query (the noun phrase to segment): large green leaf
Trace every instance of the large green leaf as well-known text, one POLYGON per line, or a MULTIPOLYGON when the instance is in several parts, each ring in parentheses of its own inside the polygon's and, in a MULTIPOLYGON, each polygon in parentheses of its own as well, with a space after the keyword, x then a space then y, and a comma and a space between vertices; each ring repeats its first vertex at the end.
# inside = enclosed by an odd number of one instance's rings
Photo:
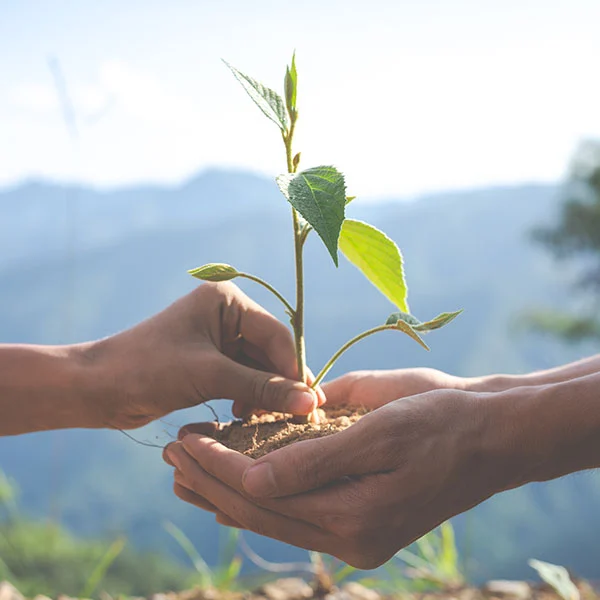
POLYGON ((414 331, 421 332, 426 332, 441 328, 449 323, 462 313, 462 310, 448 313, 443 313, 428 321, 422 322, 412 315, 405 312, 397 312, 390 315, 385 324, 395 324, 399 322, 403 322, 409 325, 414 331))
POLYGON ((223 61, 232 72, 250 97, 265 115, 268 118, 278 125, 283 131, 287 131, 289 122, 284 101, 276 92, 250 77, 242 73, 234 67, 225 61, 223 61))
POLYGON ((239 276, 240 274, 235 268, 229 265, 221 263, 210 263, 188 271, 189 274, 198 279, 215 282, 223 281, 227 281, 239 276))
POLYGON ((322 239, 330 254, 336 266, 338 265, 338 247, 340 232, 345 216, 346 192, 344 175, 332 166, 320 166, 305 170, 297 174, 278 176, 277 182, 280 189, 289 202, 312 227, 322 239))
POLYGON ((404 277, 402 256, 396 244, 382 232, 373 226, 358 220, 346 219, 342 226, 339 245, 342 252, 367 278, 382 293, 403 312, 408 313, 407 288, 404 277))

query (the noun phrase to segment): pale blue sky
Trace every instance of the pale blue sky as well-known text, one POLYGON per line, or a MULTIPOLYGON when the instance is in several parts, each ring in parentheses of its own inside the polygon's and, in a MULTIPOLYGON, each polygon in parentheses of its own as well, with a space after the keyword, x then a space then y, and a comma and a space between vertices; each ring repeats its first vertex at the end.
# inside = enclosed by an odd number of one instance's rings
POLYGON ((82 180, 104 186, 145 181, 177 182, 208 166, 232 166, 274 175, 285 168, 277 129, 258 112, 220 61, 221 57, 278 90, 292 49, 298 50, 300 120, 297 147, 302 153, 304 167, 331 162, 346 173, 351 192, 368 197, 409 196, 427 191, 523 181, 552 181, 561 177, 576 141, 586 135, 600 135, 600 0, 453 0, 285 1, 119 0, 0 0, 0 186, 38 175, 64 180, 82 180), (47 60, 52 55, 60 60, 79 118, 79 140, 74 145, 65 130, 47 60))

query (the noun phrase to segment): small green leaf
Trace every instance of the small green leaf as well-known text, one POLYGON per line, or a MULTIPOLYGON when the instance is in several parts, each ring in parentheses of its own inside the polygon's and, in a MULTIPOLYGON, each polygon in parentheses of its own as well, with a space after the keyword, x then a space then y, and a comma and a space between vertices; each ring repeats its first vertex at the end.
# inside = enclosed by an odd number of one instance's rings
POLYGON ((409 324, 402 320, 398 320, 395 324, 396 329, 405 333, 414 340, 421 345, 424 349, 429 351, 430 349, 427 345, 419 335, 409 324))
POLYGON ((283 100, 276 92, 250 77, 242 73, 227 62, 223 61, 231 71, 251 98, 260 109, 264 115, 278 125, 283 132, 287 131, 288 127, 288 118, 283 100))
POLYGON ((198 279, 215 282, 232 280, 241 274, 233 267, 229 265, 221 263, 210 263, 188 271, 189 274, 198 279))
POLYGON ((443 313, 431 320, 426 322, 422 322, 412 315, 404 312, 397 312, 390 315, 385 324, 395 324, 400 321, 407 323, 415 331, 425 333, 442 327, 449 323, 459 315, 462 313, 462 309, 458 311, 449 313, 443 313))
POLYGON ((352 201, 356 199, 356 196, 349 196, 347 197, 346 198, 346 205, 350 204, 352 201))
POLYGON ((345 216, 346 188, 343 174, 331 166, 319 166, 294 174, 280 175, 277 179, 278 186, 290 203, 320 236, 328 250, 336 266, 338 266, 338 245, 342 226, 345 216))
POLYGON ((386 325, 395 324, 399 321, 403 321, 413 327, 422 323, 416 318, 412 315, 408 313, 402 312, 397 312, 391 314, 386 321, 386 325))
POLYGON ((564 600, 579 600, 580 596, 579 590, 572 581, 567 570, 562 566, 556 565, 533 559, 527 563, 537 571, 542 580, 552 587, 564 600))
POLYGON ((286 74, 284 83, 286 106, 291 119, 295 121, 297 114, 296 109, 297 87, 297 73, 295 61, 295 51, 292 58, 291 66, 286 68, 286 74))
POLYGON ((351 263, 355 265, 376 288, 403 312, 408 313, 407 288, 404 277, 402 256, 396 244, 382 232, 376 228, 361 221, 346 219, 343 224, 339 242, 341 251, 351 263))
POLYGON ((443 313, 431 320, 423 323, 420 323, 414 326, 414 329, 421 332, 425 332, 433 330, 438 329, 446 325, 456 318, 456 317, 464 311, 461 310, 453 312, 447 313, 443 313))

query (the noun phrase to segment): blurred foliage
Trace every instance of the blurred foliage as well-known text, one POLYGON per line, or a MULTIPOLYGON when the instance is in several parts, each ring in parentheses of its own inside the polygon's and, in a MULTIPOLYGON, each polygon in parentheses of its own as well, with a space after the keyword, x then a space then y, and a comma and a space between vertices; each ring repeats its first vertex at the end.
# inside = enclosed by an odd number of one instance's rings
POLYGON ((90 597, 92 593, 106 592, 115 597, 119 595, 148 595, 154 592, 185 589, 193 583, 193 573, 162 556, 139 552, 127 547, 124 537, 111 541, 77 539, 58 524, 46 522, 33 521, 21 515, 18 509, 15 486, 0 471, 0 580, 8 580, 24 594, 31 597, 40 594, 56 597, 61 594, 90 597))
POLYGON ((574 154, 569 169, 568 178, 563 191, 565 199, 560 209, 557 221, 553 226, 535 229, 533 233, 534 239, 548 248, 557 259, 563 261, 577 261, 578 271, 574 285, 582 305, 575 315, 565 311, 545 310, 532 313, 529 324, 534 330, 549 332, 567 341, 574 342, 589 339, 600 340, 600 321, 597 316, 600 305, 600 139, 588 139, 581 143, 574 154))
POLYGON ((197 574, 193 579, 193 583, 204 589, 212 588, 222 591, 232 591, 240 589, 242 582, 240 578, 242 559, 238 551, 239 530, 231 528, 225 529, 227 537, 224 544, 220 544, 221 548, 217 566, 211 568, 202 557, 188 536, 172 522, 167 522, 164 526, 166 530, 176 541, 192 563, 197 574))

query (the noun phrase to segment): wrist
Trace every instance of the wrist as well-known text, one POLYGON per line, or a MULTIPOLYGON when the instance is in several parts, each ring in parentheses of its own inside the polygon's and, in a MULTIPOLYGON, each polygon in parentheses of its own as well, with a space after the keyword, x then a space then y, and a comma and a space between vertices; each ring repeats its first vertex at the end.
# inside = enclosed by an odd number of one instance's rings
POLYGON ((128 331, 87 344, 81 348, 82 360, 86 363, 83 386, 86 391, 86 403, 94 428, 131 429, 147 424, 150 419, 142 401, 148 400, 148 388, 140 378, 137 366, 139 360, 149 368, 150 362, 142 357, 143 349, 133 348, 130 339, 130 332, 128 331))
POLYGON ((600 467, 600 404, 594 391, 600 383, 600 376, 596 375, 566 382, 539 386, 524 386, 493 394, 483 394, 482 401, 487 403, 489 413, 486 432, 486 452, 496 459, 502 475, 504 489, 511 489, 532 482, 548 481, 576 471, 600 467))
POLYGON ((69 400, 67 409, 71 416, 66 418, 71 422, 64 427, 91 428, 100 428, 104 426, 105 415, 103 410, 106 399, 111 397, 111 390, 107 389, 105 374, 96 358, 94 350, 96 344, 92 343, 76 344, 64 347, 65 369, 70 388, 69 400))

